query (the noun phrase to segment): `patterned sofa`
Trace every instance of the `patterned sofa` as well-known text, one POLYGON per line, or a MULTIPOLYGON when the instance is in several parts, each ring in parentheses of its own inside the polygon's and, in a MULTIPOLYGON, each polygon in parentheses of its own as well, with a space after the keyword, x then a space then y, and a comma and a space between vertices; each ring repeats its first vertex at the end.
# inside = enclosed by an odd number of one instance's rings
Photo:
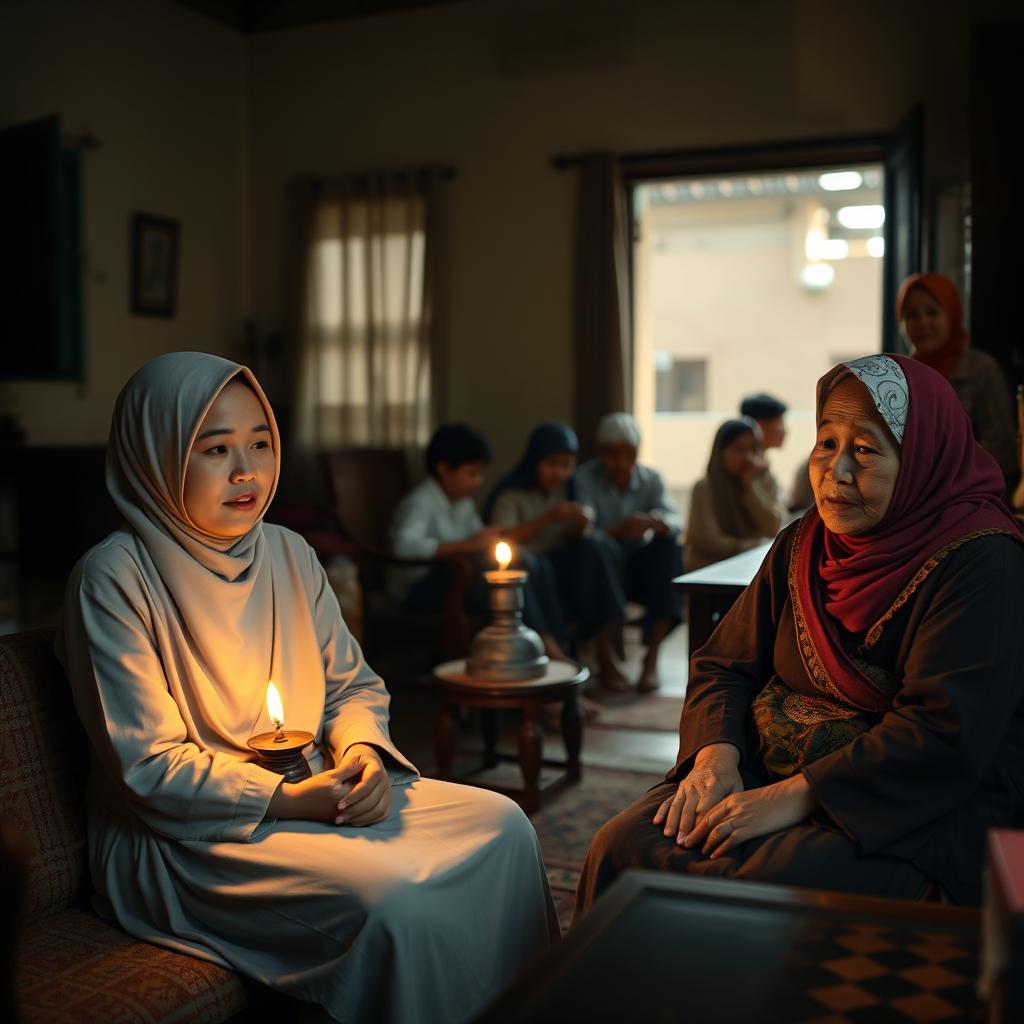
MULTIPOLYGON (((25 840, 22 926, 16 938, 15 995, 21 1024, 152 1024, 259 1020, 272 1014, 277 1021, 293 1016, 272 992, 244 982, 237 974, 213 964, 135 940, 97 916, 89 907, 84 792, 87 761, 86 742, 75 713, 66 679, 53 653, 53 633, 47 630, 0 637, 0 818, 25 840)), ((4 915, 10 922, 14 907, 4 906, 4 915)))

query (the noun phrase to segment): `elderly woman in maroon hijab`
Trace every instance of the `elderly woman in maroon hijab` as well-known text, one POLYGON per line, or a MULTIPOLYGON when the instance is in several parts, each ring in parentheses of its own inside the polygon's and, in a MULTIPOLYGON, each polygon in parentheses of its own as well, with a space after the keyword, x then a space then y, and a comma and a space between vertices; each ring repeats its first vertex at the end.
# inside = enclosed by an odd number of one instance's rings
POLYGON ((979 903, 985 830, 1019 823, 1024 804, 1024 537, 1000 499, 1003 478, 994 460, 976 442, 955 393, 939 373, 914 360, 879 355, 837 366, 818 382, 818 437, 809 463, 816 505, 777 538, 756 577, 704 647, 695 652, 681 721, 679 761, 663 782, 604 826, 592 842, 580 881, 577 905, 581 913, 623 869, 643 867, 911 899, 938 895, 965 904, 979 903))

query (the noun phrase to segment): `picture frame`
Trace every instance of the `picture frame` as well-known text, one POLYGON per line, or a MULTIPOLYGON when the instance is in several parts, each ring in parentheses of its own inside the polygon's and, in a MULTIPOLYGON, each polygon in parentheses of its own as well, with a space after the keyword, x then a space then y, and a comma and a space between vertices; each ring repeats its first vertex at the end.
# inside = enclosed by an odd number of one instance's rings
POLYGON ((176 313, 179 257, 181 228, 178 220, 147 213, 134 213, 131 219, 131 248, 130 309, 133 314, 138 315, 172 318, 176 313))

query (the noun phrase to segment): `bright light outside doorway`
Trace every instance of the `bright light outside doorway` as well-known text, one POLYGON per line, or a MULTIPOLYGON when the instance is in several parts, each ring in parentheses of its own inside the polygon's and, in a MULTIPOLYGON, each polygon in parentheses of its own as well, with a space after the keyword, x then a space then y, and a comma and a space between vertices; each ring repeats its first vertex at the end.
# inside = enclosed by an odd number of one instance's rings
POLYGON ((787 499, 798 472, 803 472, 814 440, 815 381, 837 361, 880 351, 883 268, 883 172, 879 164, 712 178, 685 178, 634 185, 634 408, 643 433, 641 460, 660 469, 686 517, 691 487, 705 472, 715 431, 723 420, 737 415, 741 398, 756 391, 775 395, 789 406, 785 446, 767 454, 787 499))

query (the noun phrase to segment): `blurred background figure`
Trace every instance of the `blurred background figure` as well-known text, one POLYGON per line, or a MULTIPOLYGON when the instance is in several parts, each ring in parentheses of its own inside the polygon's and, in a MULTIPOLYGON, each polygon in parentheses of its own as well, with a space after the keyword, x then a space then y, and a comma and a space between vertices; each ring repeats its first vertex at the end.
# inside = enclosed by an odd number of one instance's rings
POLYGON ((743 552, 776 535, 786 517, 786 509, 777 498, 772 499, 767 490, 756 483, 767 468, 761 431, 755 420, 745 417, 724 422, 716 433, 706 475, 695 485, 692 493, 684 560, 688 572, 743 552))
POLYGON ((635 418, 622 412, 605 415, 599 423, 596 435, 598 457, 580 466, 576 476, 578 499, 595 511, 595 524, 613 548, 619 573, 619 581, 628 599, 644 606, 643 640, 647 648, 637 687, 641 693, 658 689, 657 658, 661 642, 681 620, 681 602, 671 583, 682 571, 682 553, 679 541, 680 522, 676 508, 668 495, 661 474, 654 468, 636 464, 641 437, 635 418))
MULTIPOLYGON (((785 417, 787 410, 786 404, 774 396, 764 393, 758 393, 745 397, 740 404, 740 416, 756 421, 761 431, 764 450, 781 448, 787 436, 785 417)), ((766 457, 764 469, 754 477, 752 485, 760 494, 764 504, 768 506, 783 504, 782 491, 777 479, 772 472, 770 464, 766 457)), ((813 503, 812 495, 809 503, 813 503)))
MULTIPOLYGON (((442 424, 432 435, 424 454, 427 477, 402 499, 394 514, 390 531, 393 554, 402 559, 438 560, 434 565, 390 569, 388 583, 393 597, 404 611, 423 614, 440 612, 454 580, 455 568, 449 560, 457 556, 471 560, 474 580, 465 598, 467 610, 486 615, 490 606, 483 572, 494 567, 493 549, 501 534, 497 527, 485 527, 474 501, 492 454, 487 437, 463 423, 442 424)), ((531 572, 524 589, 523 621, 539 633, 549 658, 562 658, 563 625, 551 571, 528 557, 526 568, 531 572)))
POLYGON ((946 276, 938 273, 913 274, 903 281, 897 297, 896 312, 902 334, 910 349, 913 358, 938 371, 949 381, 970 418, 975 438, 998 462, 1009 487, 1015 482, 1018 474, 1015 421, 1007 384, 1000 366, 989 354, 972 347, 969 332, 963 327, 961 301, 955 284, 946 276))
POLYGON ((559 422, 544 422, 533 429, 518 464, 497 483, 486 504, 484 518, 521 550, 524 546, 553 570, 566 620, 572 624, 577 651, 579 646, 593 639, 599 666, 600 683, 609 690, 620 690, 628 687, 613 651, 614 638, 621 632, 625 603, 614 555, 606 538, 592 531, 594 511, 578 500, 575 476, 579 440, 571 427, 559 422))
POLYGON ((787 434, 785 419, 787 408, 785 403, 771 395, 760 393, 745 397, 740 404, 740 415, 755 420, 761 429, 765 449, 780 448, 784 442, 787 434))

